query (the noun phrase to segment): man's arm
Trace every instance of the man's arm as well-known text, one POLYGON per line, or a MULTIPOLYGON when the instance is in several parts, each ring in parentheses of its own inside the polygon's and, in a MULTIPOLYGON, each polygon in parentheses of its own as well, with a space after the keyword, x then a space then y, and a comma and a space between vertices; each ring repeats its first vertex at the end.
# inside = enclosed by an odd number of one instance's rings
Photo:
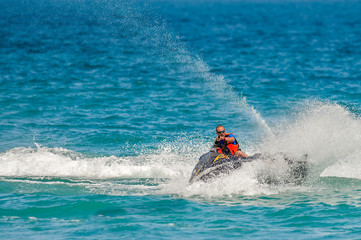
POLYGON ((235 141, 235 137, 224 137, 224 140, 229 143, 233 143, 235 141))

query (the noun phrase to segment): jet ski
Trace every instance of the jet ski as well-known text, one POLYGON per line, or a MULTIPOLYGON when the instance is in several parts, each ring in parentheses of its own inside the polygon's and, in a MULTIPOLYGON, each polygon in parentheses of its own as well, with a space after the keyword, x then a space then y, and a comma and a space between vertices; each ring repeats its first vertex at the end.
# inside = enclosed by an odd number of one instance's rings
POLYGON ((287 167, 287 175, 280 178, 271 174, 260 174, 258 179, 261 183, 274 184, 281 183, 291 183, 300 184, 305 178, 307 174, 307 160, 308 156, 306 154, 299 158, 290 157, 283 153, 273 154, 274 155, 266 154, 262 154, 258 153, 246 158, 233 156, 234 155, 227 155, 218 152, 213 147, 210 151, 202 155, 193 170, 189 182, 190 184, 198 181, 207 182, 223 174, 228 174, 242 167, 243 164, 255 161, 263 161, 269 164, 275 163, 278 159, 285 162, 287 167))

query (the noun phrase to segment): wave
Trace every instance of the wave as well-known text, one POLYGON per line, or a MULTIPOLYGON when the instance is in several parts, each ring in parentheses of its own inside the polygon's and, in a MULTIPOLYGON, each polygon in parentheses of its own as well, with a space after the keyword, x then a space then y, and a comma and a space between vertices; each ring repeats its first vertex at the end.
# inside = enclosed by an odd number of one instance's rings
MULTIPOLYGON (((290 152, 294 154, 308 154, 310 163, 313 165, 313 170, 315 174, 325 176, 332 173, 327 170, 328 173, 324 172, 325 169, 336 164, 351 162, 350 159, 359 159, 359 155, 361 143, 361 119, 346 108, 334 103, 327 103, 316 101, 312 101, 299 106, 297 110, 297 114, 293 119, 283 123, 273 129, 275 134, 266 138, 260 146, 260 150, 268 152, 290 152)), ((332 174, 337 176, 337 173, 332 174)))
POLYGON ((114 156, 94 157, 87 157, 79 153, 69 150, 61 148, 56 148, 40 147, 38 144, 36 148, 28 147, 29 148, 21 147, 15 148, 0 154, 0 176, 13 177, 70 177, 94 179, 121 178, 170 178, 178 175, 177 170, 172 162, 165 160, 172 158, 172 155, 165 156, 161 154, 157 155, 153 155, 132 157, 118 157, 114 156))
POLYGON ((282 161, 276 161, 272 163, 259 161, 247 163, 240 169, 229 175, 223 176, 214 181, 206 183, 187 184, 191 172, 200 155, 210 147, 211 143, 205 142, 186 144, 184 139, 171 143, 163 143, 155 153, 143 153, 137 156, 127 156, 123 157, 111 156, 93 157, 62 148, 50 148, 42 146, 14 148, 0 154, 0 176, 7 178, 30 177, 76 178, 102 180, 86 183, 96 192, 109 193, 111 188, 111 194, 147 194, 152 193, 191 196, 197 195, 208 196, 272 194, 292 188, 302 190, 311 186, 321 177, 337 177, 361 179, 361 175, 359 170, 361 153, 361 119, 342 106, 333 103, 309 102, 298 107, 296 112, 291 120, 284 121, 273 128, 274 135, 265 137, 261 143, 244 147, 249 154, 259 152, 275 154, 281 152, 295 156, 308 155, 309 167, 309 175, 305 184, 300 186, 289 185, 285 184, 270 186, 259 181, 260 176, 267 177, 287 178, 286 169, 282 161), (139 179, 151 179, 150 187, 139 179), (103 180, 109 180, 112 184, 99 182, 103 180), (124 179, 133 183, 124 184, 124 179))

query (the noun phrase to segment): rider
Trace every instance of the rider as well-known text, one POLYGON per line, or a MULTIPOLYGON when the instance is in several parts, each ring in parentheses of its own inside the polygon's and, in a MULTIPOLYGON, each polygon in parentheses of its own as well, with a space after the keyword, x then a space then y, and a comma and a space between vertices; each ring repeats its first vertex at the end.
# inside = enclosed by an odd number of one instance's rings
POLYGON ((249 156, 246 153, 242 152, 237 141, 235 137, 232 133, 226 133, 225 129, 222 125, 218 125, 216 128, 217 138, 216 136, 215 144, 217 147, 217 151, 226 155, 234 155, 239 157, 243 157, 245 158, 249 156))

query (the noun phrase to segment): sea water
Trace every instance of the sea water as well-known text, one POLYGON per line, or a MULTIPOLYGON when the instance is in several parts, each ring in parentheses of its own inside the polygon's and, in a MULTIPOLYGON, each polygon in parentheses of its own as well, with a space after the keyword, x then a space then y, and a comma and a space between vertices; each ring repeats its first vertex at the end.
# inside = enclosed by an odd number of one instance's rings
POLYGON ((1 0, 0 8, 0 239, 182 239, 186 238, 199 239, 243 238, 262 239, 314 239, 335 238, 358 239, 361 233, 361 2, 348 0, 305 1, 299 0, 221 1, 155 0, 151 1, 59 0, 27 0, 21 1, 1 0), (209 150, 215 138, 215 127, 220 124, 236 136, 243 151, 249 154, 286 154, 290 156, 307 156, 308 176, 300 183, 289 182, 283 161, 257 161, 244 164, 241 169, 208 182, 187 183, 193 168, 201 155, 209 150), (272 183, 261 181, 262 177, 280 180, 272 183))

